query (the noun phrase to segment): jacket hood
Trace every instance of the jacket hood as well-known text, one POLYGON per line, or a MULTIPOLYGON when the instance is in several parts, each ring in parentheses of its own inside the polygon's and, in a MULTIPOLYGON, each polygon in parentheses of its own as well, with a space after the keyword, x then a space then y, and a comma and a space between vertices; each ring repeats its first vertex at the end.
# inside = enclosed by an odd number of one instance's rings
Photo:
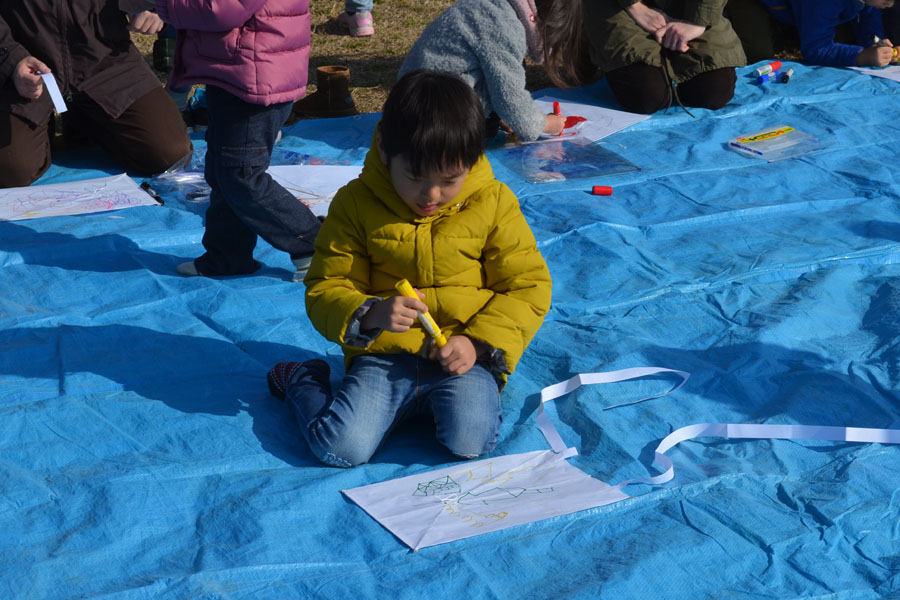
POLYGON ((389 210, 406 221, 422 223, 432 221, 452 212, 457 212, 465 206, 471 197, 484 187, 495 181, 491 166, 485 154, 482 154, 469 171, 457 196, 433 215, 419 216, 400 198, 395 189, 387 165, 382 161, 378 150, 376 133, 373 138, 359 178, 389 210))

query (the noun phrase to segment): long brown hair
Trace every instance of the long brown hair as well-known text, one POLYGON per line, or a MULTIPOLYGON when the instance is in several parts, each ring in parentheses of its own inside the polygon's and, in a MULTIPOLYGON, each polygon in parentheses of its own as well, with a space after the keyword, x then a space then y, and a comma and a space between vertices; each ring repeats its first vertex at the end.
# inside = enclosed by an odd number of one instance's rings
POLYGON ((590 62, 584 29, 582 0, 534 0, 537 11, 537 24, 543 45, 544 67, 551 81, 559 87, 566 87, 586 82, 595 69, 590 62))

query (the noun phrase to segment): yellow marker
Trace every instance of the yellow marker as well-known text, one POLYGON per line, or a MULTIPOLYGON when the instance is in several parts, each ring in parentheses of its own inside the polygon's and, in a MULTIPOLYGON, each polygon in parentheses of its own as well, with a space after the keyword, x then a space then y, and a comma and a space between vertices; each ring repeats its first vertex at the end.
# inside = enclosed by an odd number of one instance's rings
MULTIPOLYGON (((424 313, 416 311, 418 318, 423 327, 433 339, 438 348, 443 347, 447 342, 446 338, 442 333, 439 327, 428 312, 424 313)), ((395 286, 399 293, 403 296, 419 299, 414 289, 406 279, 401 279, 395 286)))

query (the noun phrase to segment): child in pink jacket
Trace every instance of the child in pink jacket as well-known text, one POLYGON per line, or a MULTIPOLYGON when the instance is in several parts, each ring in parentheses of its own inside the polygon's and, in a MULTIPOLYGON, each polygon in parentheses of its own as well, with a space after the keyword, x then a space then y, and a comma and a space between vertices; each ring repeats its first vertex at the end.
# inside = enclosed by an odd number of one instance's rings
POLYGON ((155 7, 161 19, 177 28, 174 66, 168 82, 171 89, 193 84, 205 84, 209 122, 206 134, 207 145, 205 177, 212 190, 203 239, 205 255, 177 267, 180 274, 212 276, 250 274, 261 266, 252 256, 259 235, 274 247, 289 253, 298 270, 295 280, 305 274, 320 223, 310 210, 266 173, 277 134, 287 118, 294 101, 304 96, 306 88, 310 38, 309 0, 225 0, 214 2, 195 0, 156 0, 155 7))

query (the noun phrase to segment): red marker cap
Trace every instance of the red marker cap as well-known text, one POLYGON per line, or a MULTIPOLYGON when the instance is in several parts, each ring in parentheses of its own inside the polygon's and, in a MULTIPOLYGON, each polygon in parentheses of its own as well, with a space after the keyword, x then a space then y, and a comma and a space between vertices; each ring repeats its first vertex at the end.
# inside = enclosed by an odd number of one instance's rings
POLYGON ((613 191, 612 187, 606 186, 596 185, 592 187, 592 194, 602 196, 611 196, 613 191))
POLYGON ((782 62, 779 60, 777 60, 770 63, 769 62, 769 66, 771 66, 773 72, 778 70, 782 66, 782 62))
POLYGON ((558 101, 554 101, 553 104, 553 114, 556 116, 561 116, 561 110, 560 105, 558 101))

